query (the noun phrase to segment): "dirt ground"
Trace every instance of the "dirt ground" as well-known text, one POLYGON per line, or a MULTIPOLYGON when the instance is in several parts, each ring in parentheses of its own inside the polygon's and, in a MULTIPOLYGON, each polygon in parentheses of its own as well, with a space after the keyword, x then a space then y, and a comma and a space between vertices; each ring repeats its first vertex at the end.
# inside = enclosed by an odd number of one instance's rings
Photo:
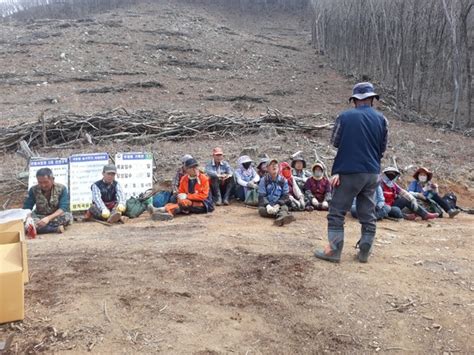
MULTIPOLYGON (((316 260, 311 253, 326 243, 326 213, 297 213, 297 223, 281 228, 257 216, 257 210, 235 203, 207 215, 178 218, 170 222, 153 222, 145 215, 124 225, 109 227, 92 223, 76 223, 63 235, 47 235, 28 242, 31 281, 26 287, 26 320, 0 326, 0 341, 13 334, 11 353, 103 353, 236 354, 397 353, 474 353, 473 215, 461 214, 455 219, 439 219, 433 222, 380 222, 373 256, 365 266, 354 259, 360 225, 349 216, 342 264, 335 265, 316 260)), ((79 20, 0 24, 3 36, 0 51, 0 128, 37 118, 44 109, 47 117, 69 111, 87 114, 122 106, 128 110, 147 109, 255 116, 271 108, 300 116, 314 124, 332 122, 337 112, 348 107, 346 100, 354 80, 335 73, 328 58, 317 55, 309 45, 310 34, 301 15, 277 14, 264 18, 162 1, 79 20), (215 101, 215 97, 244 96, 238 101, 215 101), (87 88, 113 92, 84 93, 87 88), (159 82, 164 87, 148 87, 159 82)), ((406 183, 417 165, 431 166, 443 192, 456 191, 461 206, 474 206, 474 139, 427 126, 395 121, 383 102, 379 107, 390 120, 390 143, 383 165, 393 164, 394 157, 404 173, 406 183)), ((269 132, 248 136, 153 144, 146 146, 125 146, 117 141, 105 146, 83 146, 73 150, 40 149, 41 156, 66 156, 77 152, 133 150, 154 151, 157 163, 157 177, 160 182, 170 181, 181 154, 190 153, 204 163, 214 145, 222 146, 233 164, 243 148, 284 159, 299 150, 312 162, 315 150, 330 164, 334 151, 329 145, 329 130, 312 137, 277 136, 269 132)), ((18 155, 0 154, 0 202, 12 207, 19 206, 26 190, 11 179, 24 169, 25 163, 18 155)))

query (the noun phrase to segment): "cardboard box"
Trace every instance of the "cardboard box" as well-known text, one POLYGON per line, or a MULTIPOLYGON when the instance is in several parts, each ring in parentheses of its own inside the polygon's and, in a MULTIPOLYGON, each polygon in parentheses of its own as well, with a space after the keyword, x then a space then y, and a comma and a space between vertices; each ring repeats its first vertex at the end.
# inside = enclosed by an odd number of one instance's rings
POLYGON ((24 319, 24 293, 23 270, 23 259, 22 242, 16 242, 14 243, 0 244, 0 323, 15 321, 24 319))
POLYGON ((25 234, 23 220, 16 220, 0 224, 0 244, 19 242, 22 244, 23 266, 23 279, 24 283, 29 282, 29 274, 27 258, 27 244, 25 234), (17 233, 18 240, 13 242, 11 238, 16 238, 10 233, 17 233))

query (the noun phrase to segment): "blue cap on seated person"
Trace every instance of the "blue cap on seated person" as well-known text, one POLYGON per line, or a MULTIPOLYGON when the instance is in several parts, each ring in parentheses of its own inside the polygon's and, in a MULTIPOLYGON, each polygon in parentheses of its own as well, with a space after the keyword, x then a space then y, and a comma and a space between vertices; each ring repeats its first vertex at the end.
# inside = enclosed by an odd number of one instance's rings
POLYGON ((198 165, 198 161, 197 163, 196 159, 192 158, 187 160, 186 160, 185 164, 185 168, 190 168, 199 166, 198 165))
POLYGON ((352 95, 349 99, 349 101, 354 100, 363 100, 371 97, 375 97, 378 101, 379 99, 379 95, 375 93, 373 84, 369 82, 361 82, 363 83, 358 83, 353 87, 353 91, 352 95))

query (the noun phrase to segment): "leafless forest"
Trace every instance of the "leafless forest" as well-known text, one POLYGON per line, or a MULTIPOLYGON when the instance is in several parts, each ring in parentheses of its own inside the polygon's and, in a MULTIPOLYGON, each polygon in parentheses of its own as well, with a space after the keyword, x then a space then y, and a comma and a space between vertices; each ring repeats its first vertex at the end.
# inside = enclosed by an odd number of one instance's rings
MULTIPOLYGON (((332 62, 341 72, 358 80, 369 79, 382 86, 385 101, 393 106, 395 114, 402 119, 416 121, 423 117, 423 121, 463 130, 472 128, 474 124, 472 117, 473 91, 472 60, 474 56, 474 0, 238 0, 188 0, 184 2, 199 4, 212 4, 236 11, 256 13, 260 12, 285 11, 300 12, 305 24, 311 27, 311 43, 318 53, 329 56, 332 62)), ((27 20, 33 18, 80 18, 92 13, 135 4, 141 0, 7 0, 0 4, 0 11, 6 19, 27 20)))

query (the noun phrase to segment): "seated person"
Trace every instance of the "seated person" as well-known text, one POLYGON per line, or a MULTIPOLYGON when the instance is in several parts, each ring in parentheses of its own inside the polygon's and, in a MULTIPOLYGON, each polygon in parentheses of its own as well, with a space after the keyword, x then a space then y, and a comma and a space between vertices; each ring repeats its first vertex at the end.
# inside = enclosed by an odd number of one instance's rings
POLYGON ((304 185, 306 182, 312 175, 310 171, 306 170, 306 162, 302 156, 298 156, 293 158, 291 163, 292 173, 293 177, 298 185, 301 191, 303 191, 304 185))
POLYGON ((54 178, 52 170, 48 168, 42 168, 37 171, 36 176, 38 184, 29 189, 28 196, 24 202, 23 209, 27 209, 32 210, 32 217, 38 234, 53 233, 64 233, 64 227, 72 223, 73 217, 70 211, 68 190, 64 185, 54 182, 54 178), (36 204, 35 210, 33 209, 36 204))
POLYGON ((256 168, 257 172, 260 177, 261 178, 266 175, 267 171, 267 165, 270 159, 265 153, 260 159, 259 163, 256 168))
POLYGON ((258 182, 260 181, 260 177, 255 170, 252 165, 252 160, 249 156, 246 155, 239 157, 238 162, 239 168, 235 170, 235 178, 237 183, 236 188, 236 196, 240 201, 245 201, 247 194, 250 190, 258 189, 258 182))
POLYGON ((233 171, 228 162, 224 160, 224 154, 222 149, 218 147, 213 149, 212 153, 213 159, 206 166, 205 172, 210 179, 210 183, 213 201, 218 206, 225 205, 229 205, 230 195, 234 186, 233 171))
POLYGON ((409 192, 418 199, 427 203, 431 205, 431 200, 438 205, 446 212, 447 212, 450 218, 454 218, 460 211, 457 209, 450 208, 450 206, 439 196, 438 185, 432 182, 433 173, 426 168, 422 167, 417 170, 413 176, 415 180, 411 182, 408 188, 409 192))
POLYGON ((388 212, 388 216, 394 218, 404 218, 410 220, 414 220, 418 215, 424 220, 433 219, 438 217, 438 213, 429 213, 427 210, 417 203, 416 198, 408 192, 397 185, 396 181, 400 175, 398 168, 389 167, 384 169, 381 178, 381 185, 383 192, 386 205, 390 207, 390 211, 388 212), (412 212, 409 214, 404 214, 401 210, 406 209, 412 212))
POLYGON ((328 178, 324 176, 324 172, 325 168, 324 164, 320 163, 316 163, 312 169, 312 177, 307 180, 304 186, 304 190, 305 196, 308 201, 308 207, 311 207, 317 210, 327 211, 329 207, 329 203, 332 197, 332 191, 331 184, 328 178))
POLYGON ((280 172, 283 177, 287 180, 289 188, 289 201, 288 205, 292 211, 303 211, 306 206, 306 201, 304 196, 292 174, 290 165, 286 162, 282 162, 280 165, 280 172))
POLYGON ((177 196, 180 182, 182 177, 186 174, 185 163, 188 160, 193 158, 190 154, 186 154, 181 157, 181 165, 178 169, 172 181, 172 195, 170 199, 170 202, 175 203, 177 202, 177 196))
MULTIPOLYGON (((375 213, 377 220, 381 220, 388 217, 391 207, 387 205, 385 205, 385 201, 383 191, 381 186, 380 185, 376 188, 375 195, 376 206, 375 209, 375 213)), ((351 213, 352 217, 356 219, 358 218, 357 211, 357 202, 355 197, 351 209, 351 213)), ((398 214, 394 214, 400 218, 396 219, 403 218, 398 214)), ((394 218, 396 217, 391 217, 394 218)))
POLYGON ((126 220, 122 216, 126 209, 126 200, 120 183, 115 180, 117 169, 112 163, 104 166, 102 174, 103 178, 91 185, 92 195, 92 205, 86 213, 84 219, 89 220, 93 218, 99 220, 104 220, 110 223, 124 222, 126 220))
POLYGON ((156 208, 151 205, 147 206, 153 220, 169 220, 174 218, 178 214, 196 214, 212 212, 214 208, 210 192, 209 179, 205 174, 201 173, 198 167, 198 162, 193 158, 186 160, 185 165, 186 175, 182 177, 178 188, 177 203, 169 203, 160 208, 156 208))
POLYGON ((287 205, 289 201, 289 189, 287 180, 279 174, 279 167, 277 159, 269 160, 267 167, 268 173, 260 180, 258 192, 259 192, 259 215, 263 217, 275 219, 274 224, 280 226, 291 223, 295 221, 295 217, 289 213, 287 205))

